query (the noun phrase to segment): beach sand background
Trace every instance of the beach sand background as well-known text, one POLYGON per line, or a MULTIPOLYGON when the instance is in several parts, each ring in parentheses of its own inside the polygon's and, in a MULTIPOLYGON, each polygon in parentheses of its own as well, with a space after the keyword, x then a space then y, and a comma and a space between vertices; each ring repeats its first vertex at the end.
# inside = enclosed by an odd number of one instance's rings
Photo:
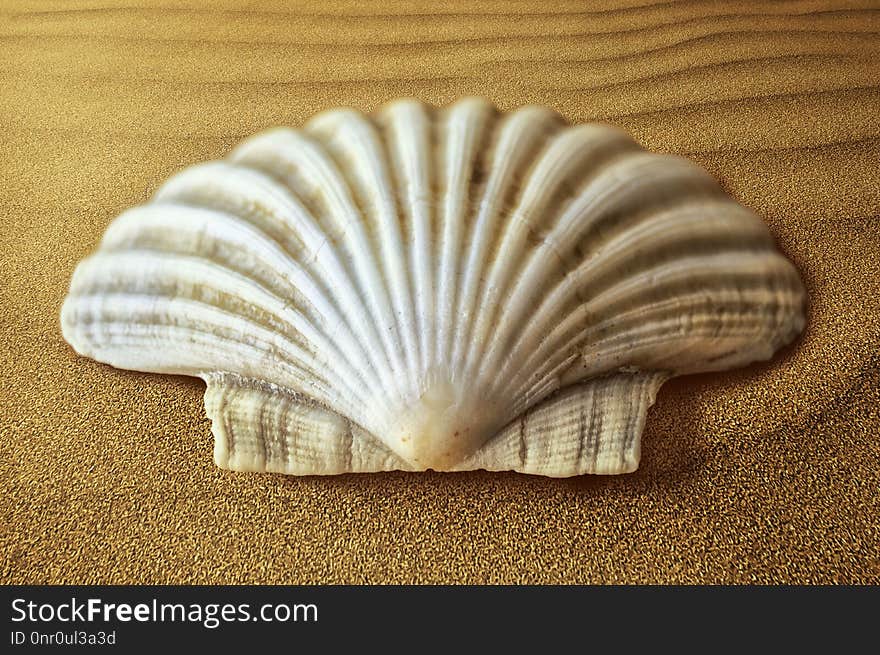
POLYGON ((873 1, 669 2, 642 0, 455 3, 361 2, 245 3, 155 2, 140 10, 121 0, 0 1, 0 481, 0 581, 7 583, 370 583, 397 582, 537 583, 612 582, 847 583, 880 581, 880 182, 880 7, 873 1), (342 104, 368 110, 401 95, 441 104, 469 94, 485 94, 504 109, 531 102, 553 106, 572 121, 600 120, 623 126, 648 148, 688 155, 710 170, 734 196, 764 217, 782 249, 801 270, 810 295, 809 324, 802 338, 770 362, 723 374, 679 378, 664 386, 647 420, 641 468, 632 475, 555 480, 512 474, 387 474, 305 478, 233 473, 215 469, 200 380, 121 371, 77 356, 61 337, 57 316, 73 267, 95 247, 110 220, 128 206, 145 201, 163 180, 184 166, 225 155, 238 140, 270 125, 300 125, 313 113, 342 104))

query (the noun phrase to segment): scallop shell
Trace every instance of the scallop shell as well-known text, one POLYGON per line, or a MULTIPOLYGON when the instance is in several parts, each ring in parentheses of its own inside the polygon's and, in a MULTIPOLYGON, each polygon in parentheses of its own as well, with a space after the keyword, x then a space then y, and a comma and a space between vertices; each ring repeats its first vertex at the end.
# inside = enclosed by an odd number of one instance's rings
POLYGON ((805 293, 796 270, 778 251, 759 217, 728 197, 709 174, 685 158, 644 152, 624 131, 600 124, 569 126, 550 109, 533 105, 502 113, 483 99, 467 98, 439 110, 411 100, 396 101, 369 116, 347 108, 321 113, 300 129, 274 129, 244 141, 225 160, 194 166, 169 179, 147 204, 127 210, 110 224, 97 251, 78 265, 60 315, 65 339, 82 355, 125 369, 200 376, 207 382, 205 404, 215 438, 215 462, 226 469, 297 474, 327 474, 389 470, 510 470, 552 476, 628 472, 637 469, 646 414, 661 384, 673 375, 726 369, 769 358, 803 329, 805 293))

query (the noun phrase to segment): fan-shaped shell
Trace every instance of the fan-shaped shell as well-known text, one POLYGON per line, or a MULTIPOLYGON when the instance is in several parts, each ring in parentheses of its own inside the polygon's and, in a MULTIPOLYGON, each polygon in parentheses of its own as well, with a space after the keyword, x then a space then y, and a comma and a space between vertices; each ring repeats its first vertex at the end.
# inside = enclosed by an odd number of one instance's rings
POLYGON ((684 158, 645 152, 626 133, 606 125, 568 125, 549 109, 532 106, 501 114, 482 99, 465 99, 440 110, 402 99, 369 116, 345 108, 320 114, 300 130, 274 129, 242 142, 226 160, 195 166, 169 179, 150 202, 122 213, 108 228, 97 251, 78 265, 62 310, 63 335, 79 353, 124 369, 202 376, 207 382, 206 407, 215 435, 215 462, 227 468, 304 474, 399 469, 509 469, 555 476, 632 471, 639 462, 639 439, 647 411, 663 381, 672 375, 725 369, 769 357, 803 327, 804 290, 795 269, 776 249, 759 217, 729 198, 705 171, 684 158))

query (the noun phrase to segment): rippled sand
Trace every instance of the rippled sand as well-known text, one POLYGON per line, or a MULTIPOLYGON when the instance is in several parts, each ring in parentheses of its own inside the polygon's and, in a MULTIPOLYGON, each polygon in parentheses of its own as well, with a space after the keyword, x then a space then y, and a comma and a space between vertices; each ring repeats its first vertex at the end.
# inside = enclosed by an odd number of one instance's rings
POLYGON ((119 0, 31 2, 7 1, 0 6, 0 390, 0 580, 7 583, 439 582, 880 582, 880 183, 880 13, 873 2, 694 2, 652 5, 646 0, 599 0, 583 11, 584 2, 507 2, 414 4, 388 0, 368 3, 259 3, 265 10, 195 10, 180 2, 157 2, 154 9, 130 10, 119 0), (341 104, 367 109, 406 94, 439 104, 478 92, 505 108, 531 102, 552 105, 572 121, 603 120, 623 126, 651 149, 687 154, 712 171, 736 197, 765 217, 783 250, 801 270, 810 294, 809 326, 803 338, 770 363, 721 375, 680 378, 665 385, 648 417, 641 470, 625 477, 553 480, 510 474, 392 474, 303 479, 230 473, 215 469, 201 381, 119 371, 76 356, 61 338, 57 316, 74 264, 95 246, 108 222, 125 207, 145 200, 163 179, 185 165, 222 156, 241 138, 268 125, 301 123, 312 113, 341 104))

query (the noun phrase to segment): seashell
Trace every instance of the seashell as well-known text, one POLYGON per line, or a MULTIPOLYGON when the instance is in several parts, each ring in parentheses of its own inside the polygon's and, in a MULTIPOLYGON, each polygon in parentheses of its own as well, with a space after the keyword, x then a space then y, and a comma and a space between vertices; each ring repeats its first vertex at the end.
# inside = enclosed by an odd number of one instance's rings
POLYGON ((274 129, 245 140, 225 160, 194 166, 169 179, 147 204, 127 210, 110 224, 96 252, 78 265, 60 315, 64 337, 79 353, 121 369, 200 376, 207 382, 205 404, 215 438, 215 462, 233 470, 312 474, 392 470, 510 470, 550 476, 630 472, 638 467, 642 428, 660 385, 671 376, 726 369, 769 358, 803 329, 805 292, 796 270, 776 249, 767 228, 756 215, 727 196, 709 174, 685 158, 646 152, 621 130, 600 124, 568 126, 554 111, 533 105, 502 113, 483 99, 467 98, 440 110, 407 99, 393 102, 369 117, 347 108, 321 113, 300 130, 274 129))

